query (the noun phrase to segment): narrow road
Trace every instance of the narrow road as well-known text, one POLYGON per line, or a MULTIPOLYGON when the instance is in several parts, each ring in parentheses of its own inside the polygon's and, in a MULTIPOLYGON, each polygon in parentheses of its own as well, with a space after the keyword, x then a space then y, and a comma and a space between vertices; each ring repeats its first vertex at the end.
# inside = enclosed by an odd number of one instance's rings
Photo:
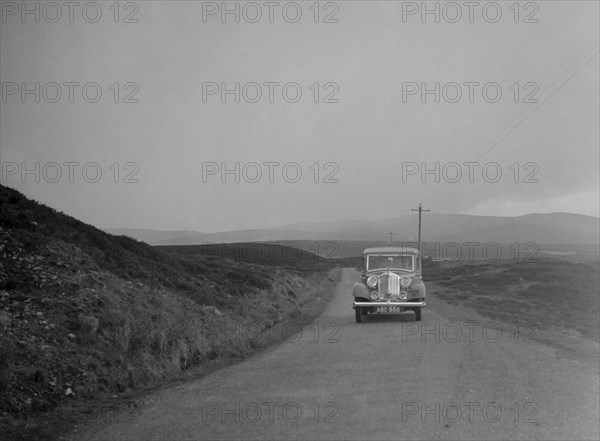
POLYGON ((539 342, 534 328, 497 323, 430 297, 421 323, 414 322, 412 313, 399 316, 368 316, 366 323, 356 324, 351 306, 351 288, 359 273, 351 269, 345 269, 333 299, 322 316, 293 339, 244 362, 221 370, 202 379, 159 392, 148 401, 135 421, 91 426, 74 434, 72 439, 101 440, 267 439, 358 439, 453 439, 599 439, 599 385, 598 368, 593 361, 568 358, 552 346, 539 342))

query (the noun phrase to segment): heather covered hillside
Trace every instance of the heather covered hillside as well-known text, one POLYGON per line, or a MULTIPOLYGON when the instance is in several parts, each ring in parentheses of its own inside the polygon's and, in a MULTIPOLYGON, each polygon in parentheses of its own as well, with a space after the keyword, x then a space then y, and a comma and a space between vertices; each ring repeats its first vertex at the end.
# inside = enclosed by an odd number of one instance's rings
MULTIPOLYGON (((219 332, 227 327, 249 325, 262 332, 276 330, 292 321, 301 324, 314 310, 315 302, 324 301, 328 288, 336 277, 336 270, 328 268, 313 272, 262 266, 208 256, 194 259, 168 254, 126 236, 112 236, 53 209, 30 200, 18 192, 2 186, 0 192, 0 418, 8 433, 16 436, 29 423, 28 436, 32 434, 28 418, 54 412, 63 406, 86 402, 102 394, 117 394, 142 385, 158 384, 191 368, 213 360, 242 358, 274 340, 245 339, 243 335, 219 332)), ((35 418, 34 427, 43 423, 43 418, 35 418)), ((42 438, 48 434, 39 426, 42 438)))
POLYGON ((556 330, 597 342, 600 341, 600 325, 598 318, 600 311, 600 263, 596 261, 584 263, 575 263, 559 259, 542 258, 532 263, 511 263, 472 265, 453 265, 441 266, 427 273, 426 281, 432 282, 432 293, 452 304, 472 308, 482 315, 509 323, 517 321, 523 324, 533 323, 539 328, 546 330, 556 330))

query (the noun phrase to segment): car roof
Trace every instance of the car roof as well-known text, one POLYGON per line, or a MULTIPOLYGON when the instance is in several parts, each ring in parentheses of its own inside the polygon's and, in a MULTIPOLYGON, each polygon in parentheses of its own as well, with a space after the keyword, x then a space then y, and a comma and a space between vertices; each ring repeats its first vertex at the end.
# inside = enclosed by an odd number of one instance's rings
POLYGON ((395 254, 418 254, 419 250, 413 246, 403 246, 401 247, 378 247, 368 248, 363 251, 363 254, 390 254, 388 253, 395 254))

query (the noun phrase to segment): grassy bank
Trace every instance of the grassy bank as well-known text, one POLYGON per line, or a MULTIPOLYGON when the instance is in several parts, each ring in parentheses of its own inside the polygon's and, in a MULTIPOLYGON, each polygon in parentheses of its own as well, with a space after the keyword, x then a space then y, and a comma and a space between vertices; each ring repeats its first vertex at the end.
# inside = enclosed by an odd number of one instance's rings
POLYGON ((506 322, 518 322, 522 324, 533 324, 542 329, 564 332, 590 340, 599 342, 600 324, 598 320, 600 313, 600 271, 598 262, 584 263, 575 263, 563 260, 539 258, 536 263, 522 263, 438 266, 424 271, 425 280, 435 285, 432 294, 452 304, 473 308, 481 315, 506 322))
POLYGON ((166 253, 126 237, 108 235, 93 227, 28 199, 12 189, 0 186, 0 429, 3 439, 50 439, 77 420, 93 417, 99 402, 116 401, 122 396, 160 385, 207 366, 239 360, 269 345, 285 339, 295 329, 311 319, 324 304, 340 272, 331 266, 298 270, 291 268, 269 267, 208 257, 193 259, 166 253))

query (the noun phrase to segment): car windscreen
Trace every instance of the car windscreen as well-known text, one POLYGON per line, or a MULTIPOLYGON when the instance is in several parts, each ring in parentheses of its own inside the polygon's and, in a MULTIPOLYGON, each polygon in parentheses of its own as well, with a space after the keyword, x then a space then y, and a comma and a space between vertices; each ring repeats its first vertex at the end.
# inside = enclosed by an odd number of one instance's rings
POLYGON ((367 271, 372 271, 382 269, 389 269, 414 271, 414 255, 367 255, 367 271))

